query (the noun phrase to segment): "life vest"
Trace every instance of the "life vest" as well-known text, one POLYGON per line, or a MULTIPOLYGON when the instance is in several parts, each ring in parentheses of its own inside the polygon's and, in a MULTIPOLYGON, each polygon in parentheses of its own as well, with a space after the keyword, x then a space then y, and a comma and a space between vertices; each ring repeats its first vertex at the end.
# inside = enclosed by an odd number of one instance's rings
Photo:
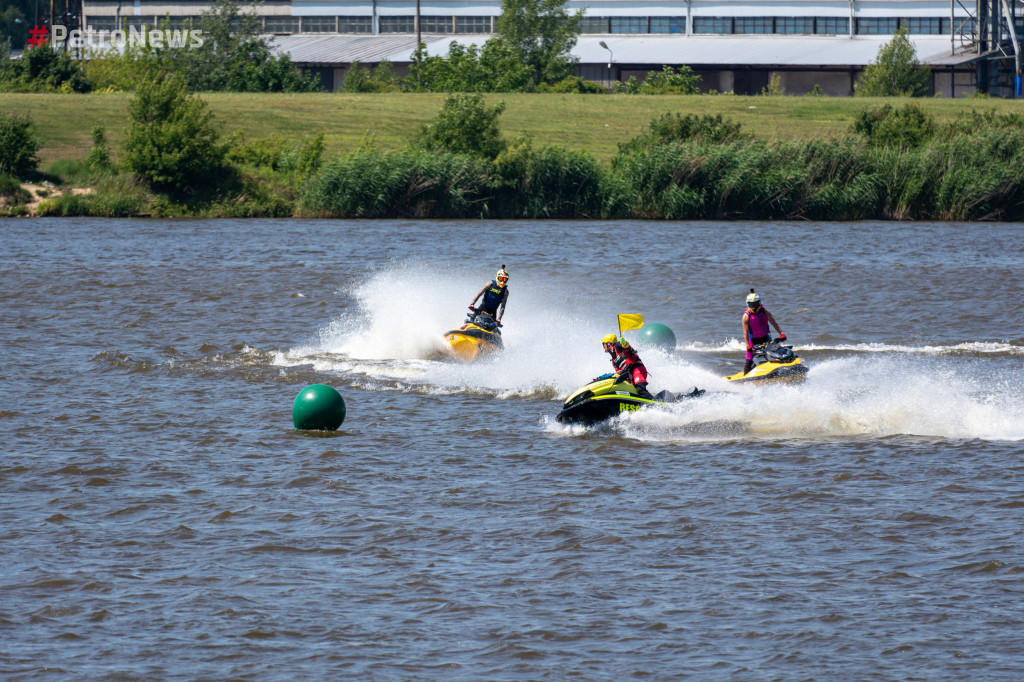
POLYGON ((756 313, 746 308, 744 313, 748 318, 748 327, 751 340, 768 337, 770 332, 768 318, 768 310, 762 306, 756 313))
POLYGON ((508 287, 499 287, 496 280, 492 280, 491 285, 484 295, 481 305, 481 309, 493 315, 496 313, 498 307, 502 302, 508 291, 508 287))
POLYGON ((638 354, 632 347, 626 348, 616 347, 615 356, 612 360, 613 365, 617 371, 631 371, 638 367, 644 367, 643 363, 638 354))

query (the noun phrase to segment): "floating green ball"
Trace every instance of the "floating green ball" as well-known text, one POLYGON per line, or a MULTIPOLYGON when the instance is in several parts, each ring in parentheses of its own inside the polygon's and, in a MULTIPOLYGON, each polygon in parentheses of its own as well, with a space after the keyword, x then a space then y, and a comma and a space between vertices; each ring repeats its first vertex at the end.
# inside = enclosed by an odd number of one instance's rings
POLYGON ((668 351, 674 350, 677 342, 675 335, 671 329, 665 325, 658 323, 650 323, 645 325, 639 330, 637 344, 644 347, 653 347, 668 351))
POLYGON ((297 396, 293 404, 293 423, 296 429, 305 430, 337 430, 344 420, 346 415, 346 405, 344 399, 337 390, 329 386, 321 384, 316 384, 303 389, 297 396))

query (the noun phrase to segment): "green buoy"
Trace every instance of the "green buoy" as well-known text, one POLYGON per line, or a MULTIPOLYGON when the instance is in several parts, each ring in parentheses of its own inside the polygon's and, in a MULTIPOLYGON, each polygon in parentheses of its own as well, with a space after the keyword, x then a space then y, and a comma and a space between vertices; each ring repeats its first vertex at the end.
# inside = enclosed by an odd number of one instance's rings
POLYGON ((666 351, 670 351, 675 349, 677 341, 673 331, 665 325, 658 323, 649 323, 639 330, 637 342, 638 346, 645 347, 655 347, 666 351))
POLYGON ((344 420, 346 415, 346 405, 344 399, 337 390, 329 386, 321 384, 316 384, 303 389, 297 396, 293 404, 293 423, 296 429, 303 430, 337 430, 344 420))

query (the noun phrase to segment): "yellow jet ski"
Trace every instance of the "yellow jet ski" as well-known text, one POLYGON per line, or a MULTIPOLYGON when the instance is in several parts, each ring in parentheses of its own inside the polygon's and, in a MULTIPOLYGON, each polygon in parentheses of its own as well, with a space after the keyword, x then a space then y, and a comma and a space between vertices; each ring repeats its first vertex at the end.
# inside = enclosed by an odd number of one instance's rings
POLYGON ((755 345, 752 350, 754 366, 748 374, 741 372, 723 378, 734 383, 741 383, 772 380, 783 380, 787 381, 802 380, 808 369, 794 352, 791 346, 783 346, 779 341, 775 340, 762 344, 755 345))
POLYGON ((449 350, 452 356, 467 363, 473 362, 479 357, 503 349, 503 345, 500 328, 501 324, 488 314, 475 311, 468 316, 464 324, 458 328, 450 331, 444 335, 450 346, 449 350))
POLYGON ((685 399, 696 398, 704 395, 705 391, 693 387, 677 394, 664 390, 648 398, 641 397, 631 382, 619 381, 616 374, 606 374, 596 378, 567 397, 563 404, 563 408, 556 417, 557 422, 565 424, 578 424, 588 426, 617 416, 622 413, 635 411, 645 407, 679 402, 685 399))

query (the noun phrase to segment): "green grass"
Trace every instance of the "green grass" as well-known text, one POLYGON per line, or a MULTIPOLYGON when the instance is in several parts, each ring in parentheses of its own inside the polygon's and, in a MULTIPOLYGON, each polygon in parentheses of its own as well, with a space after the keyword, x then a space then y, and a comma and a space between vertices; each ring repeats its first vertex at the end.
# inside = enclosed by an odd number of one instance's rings
MULTIPOLYGON (((548 94, 504 94, 487 96, 487 102, 504 101, 508 105, 500 120, 505 137, 530 136, 535 146, 560 145, 575 150, 586 150, 601 162, 609 161, 619 146, 641 132, 653 117, 666 113, 723 115, 741 123, 745 131, 766 139, 805 139, 846 135, 859 111, 880 106, 887 100, 863 98, 789 97, 574 95, 548 94)), ((433 119, 444 101, 444 94, 270 94, 202 93, 226 135, 240 129, 249 140, 276 135, 294 141, 325 133, 325 160, 354 149, 367 138, 386 150, 405 147, 422 125, 433 119)), ((29 114, 44 142, 39 154, 44 165, 63 159, 83 159, 91 146, 90 131, 96 124, 104 126, 115 160, 126 125, 129 93, 76 95, 46 94, 5 94, 0 101, 0 111, 29 114)), ((939 124, 971 109, 1024 113, 1024 102, 992 99, 915 99, 939 124)))

